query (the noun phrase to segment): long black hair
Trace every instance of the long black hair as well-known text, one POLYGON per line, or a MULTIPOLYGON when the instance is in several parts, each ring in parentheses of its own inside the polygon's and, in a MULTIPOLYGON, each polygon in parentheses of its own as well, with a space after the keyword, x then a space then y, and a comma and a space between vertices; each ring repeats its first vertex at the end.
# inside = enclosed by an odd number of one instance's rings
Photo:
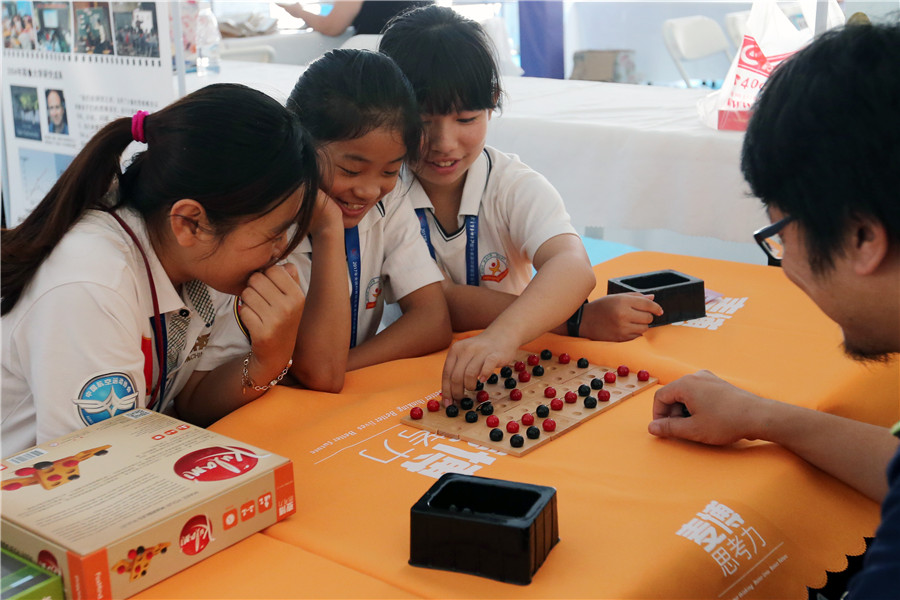
POLYGON ((144 118, 146 149, 135 156, 124 172, 120 168, 120 157, 132 140, 132 118, 121 118, 108 123, 83 148, 47 194, 19 226, 2 232, 2 314, 11 311, 37 270, 67 232, 88 209, 134 208, 144 219, 152 236, 159 236, 172 203, 189 197, 202 204, 217 235, 222 237, 241 223, 272 211, 300 187, 303 195, 296 231, 288 249, 293 249, 308 229, 319 183, 313 144, 295 117, 271 97, 240 84, 209 85, 144 118))

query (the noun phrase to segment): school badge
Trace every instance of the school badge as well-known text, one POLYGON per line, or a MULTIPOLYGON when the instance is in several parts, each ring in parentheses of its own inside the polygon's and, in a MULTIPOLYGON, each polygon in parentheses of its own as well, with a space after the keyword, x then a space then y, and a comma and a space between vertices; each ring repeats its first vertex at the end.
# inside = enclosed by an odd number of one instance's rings
POLYGON ((493 252, 486 255, 482 260, 480 264, 480 270, 481 280, 486 281, 501 282, 508 274, 508 262, 506 258, 499 253, 493 252))
POLYGON ((382 291, 381 276, 371 279, 367 286, 365 295, 366 303, 365 305, 366 309, 372 309, 376 307, 378 299, 382 291))
POLYGON ((136 408, 138 396, 134 385, 129 376, 123 373, 112 373, 95 377, 86 383, 74 401, 81 419, 86 425, 91 425, 136 408))

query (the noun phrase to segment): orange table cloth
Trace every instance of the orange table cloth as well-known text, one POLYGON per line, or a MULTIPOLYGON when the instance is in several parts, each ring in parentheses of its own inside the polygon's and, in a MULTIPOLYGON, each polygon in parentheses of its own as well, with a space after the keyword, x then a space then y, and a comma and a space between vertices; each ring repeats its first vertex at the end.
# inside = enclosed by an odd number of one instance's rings
POLYGON ((893 425, 900 417, 900 365, 895 361, 882 365, 864 364, 847 359, 841 348, 843 338, 839 327, 821 312, 802 291, 788 280, 780 268, 652 252, 633 252, 594 266, 598 283, 590 299, 605 295, 607 279, 666 269, 672 269, 704 280, 706 289, 722 295, 720 299, 707 303, 707 317, 680 324, 653 328, 640 338, 631 342, 605 347, 612 352, 611 360, 644 364, 664 383, 699 369, 707 369, 741 387, 767 397, 885 426, 893 425))
MULTIPOLYGON (((298 505, 296 515, 265 530, 262 536, 303 552, 295 569, 258 560, 265 548, 237 546, 215 558, 223 571, 253 562, 259 572, 253 580, 233 582, 221 597, 258 597, 254 582, 260 578, 284 597, 307 597, 310 584, 311 556, 330 561, 387 586, 356 594, 353 585, 334 594, 366 598, 395 588, 415 597, 447 598, 806 598, 806 588, 824 585, 827 571, 843 570, 847 555, 859 554, 880 520, 877 504, 775 445, 745 442, 729 448, 713 448, 685 442, 657 439, 647 433, 655 385, 521 458, 418 430, 400 423, 401 416, 437 393, 445 352, 393 362, 349 373, 343 393, 329 394, 279 387, 212 426, 216 431, 293 458, 298 505), (447 471, 551 486, 557 489, 560 541, 527 587, 469 575, 409 566, 410 507, 447 471)), ((707 319, 721 319, 714 328, 699 322, 655 328, 641 339, 622 344, 592 342, 547 334, 526 347, 588 357, 595 364, 649 369, 663 384, 682 374, 708 366, 726 378, 771 397, 882 423, 898 420, 897 364, 864 369, 840 355, 840 332, 774 268, 644 252, 625 255, 596 267, 601 296, 606 278, 670 268, 704 279, 708 287, 735 301, 730 312, 709 309, 707 319)), ((142 597, 202 597, 178 590, 206 561, 145 592, 142 597)))
POLYGON ((238 598, 250 600, 277 600, 291 598, 330 599, 355 598, 386 599, 419 597, 377 579, 369 577, 357 571, 266 535, 255 534, 132 597, 139 600, 166 600, 176 598, 196 600, 220 600, 228 598, 238 598))

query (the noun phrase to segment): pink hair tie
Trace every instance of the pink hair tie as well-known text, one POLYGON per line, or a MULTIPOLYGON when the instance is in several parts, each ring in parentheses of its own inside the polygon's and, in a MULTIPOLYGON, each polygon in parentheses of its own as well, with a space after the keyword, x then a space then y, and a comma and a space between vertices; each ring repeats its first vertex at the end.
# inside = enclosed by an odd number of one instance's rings
POLYGON ((144 132, 144 118, 150 114, 145 111, 137 111, 132 118, 131 130, 133 139, 138 142, 142 143, 146 143, 146 140, 144 132))

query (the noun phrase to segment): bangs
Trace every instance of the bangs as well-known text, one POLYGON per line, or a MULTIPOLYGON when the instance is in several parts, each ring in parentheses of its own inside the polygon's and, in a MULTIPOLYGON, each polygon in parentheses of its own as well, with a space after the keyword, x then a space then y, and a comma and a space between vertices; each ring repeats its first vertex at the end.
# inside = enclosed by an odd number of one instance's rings
POLYGON ((458 111, 492 109, 500 108, 501 88, 497 63, 492 53, 486 52, 483 40, 473 39, 458 35, 449 28, 434 28, 429 39, 407 40, 408 45, 403 58, 396 59, 414 88, 420 111, 427 114, 447 114, 458 111))

